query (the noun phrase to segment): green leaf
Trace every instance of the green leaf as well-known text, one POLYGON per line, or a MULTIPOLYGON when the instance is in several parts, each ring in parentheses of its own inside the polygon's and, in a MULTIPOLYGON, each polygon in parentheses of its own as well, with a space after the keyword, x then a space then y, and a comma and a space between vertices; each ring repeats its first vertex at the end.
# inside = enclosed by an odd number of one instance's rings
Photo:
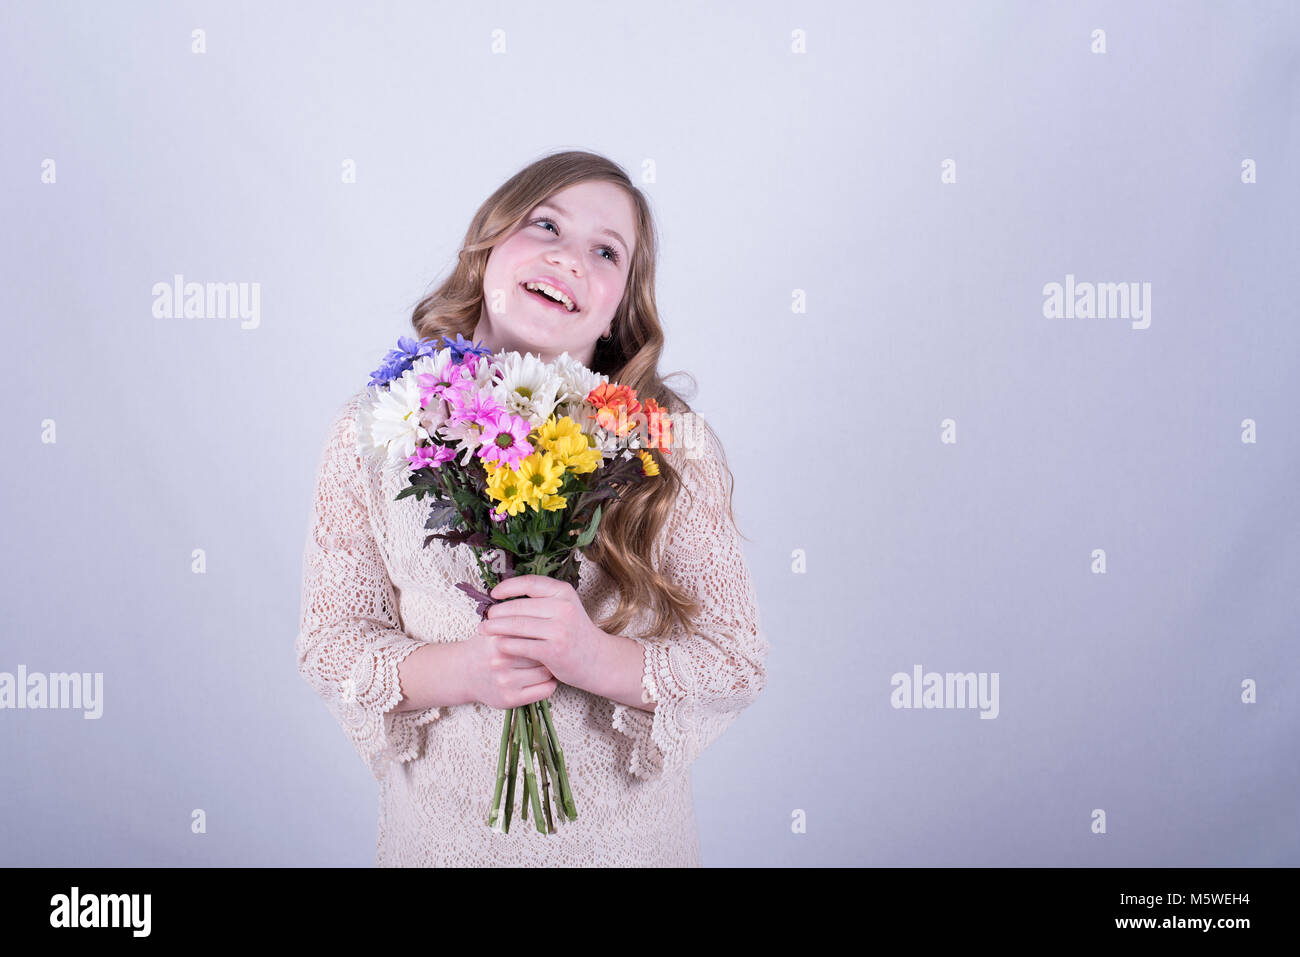
POLYGON ((458 514, 455 508, 450 505, 440 504, 432 507, 425 525, 425 529, 438 529, 448 525, 458 514))
POLYGON ((581 515, 584 510, 606 498, 616 497, 616 490, 610 486, 601 486, 586 491, 579 497, 576 505, 573 510, 575 516, 581 515))
POLYGON ((598 527, 601 516, 602 506, 597 505, 591 521, 587 528, 580 534, 574 544, 574 548, 583 548, 587 546, 594 540, 598 527))
POLYGON ((467 511, 473 514, 477 507, 481 507, 483 503, 479 496, 471 491, 459 488, 452 491, 452 498, 458 508, 463 512, 467 511))

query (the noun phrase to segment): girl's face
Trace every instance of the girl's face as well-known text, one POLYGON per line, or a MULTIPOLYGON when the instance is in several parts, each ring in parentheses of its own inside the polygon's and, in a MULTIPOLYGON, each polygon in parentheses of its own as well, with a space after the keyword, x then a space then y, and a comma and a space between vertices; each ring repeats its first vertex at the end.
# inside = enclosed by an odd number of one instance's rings
POLYGON ((597 339, 610 332, 614 314, 623 297, 635 243, 635 214, 631 198, 615 184, 591 180, 559 191, 530 211, 522 226, 491 249, 484 275, 484 305, 472 337, 496 351, 534 352, 547 362, 565 351, 586 365, 591 365, 597 339), (555 303, 527 287, 540 282, 567 296, 569 303, 555 303))

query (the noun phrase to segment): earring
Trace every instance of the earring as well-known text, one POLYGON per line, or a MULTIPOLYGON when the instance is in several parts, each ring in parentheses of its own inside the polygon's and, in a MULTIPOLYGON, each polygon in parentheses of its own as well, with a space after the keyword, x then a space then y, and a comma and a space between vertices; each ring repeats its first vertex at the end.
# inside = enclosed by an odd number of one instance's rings
POLYGON ((611 331, 606 334, 599 337, 601 341, 607 341, 612 338, 612 328, 611 331))

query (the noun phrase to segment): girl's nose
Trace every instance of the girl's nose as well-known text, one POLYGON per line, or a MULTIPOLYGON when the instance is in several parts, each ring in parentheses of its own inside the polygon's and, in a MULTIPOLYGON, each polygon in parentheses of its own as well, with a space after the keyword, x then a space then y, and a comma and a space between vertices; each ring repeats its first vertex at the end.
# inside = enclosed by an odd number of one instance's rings
POLYGON ((580 257, 577 252, 566 246, 562 249, 557 249, 552 251, 553 261, 562 268, 576 271, 580 270, 580 257))

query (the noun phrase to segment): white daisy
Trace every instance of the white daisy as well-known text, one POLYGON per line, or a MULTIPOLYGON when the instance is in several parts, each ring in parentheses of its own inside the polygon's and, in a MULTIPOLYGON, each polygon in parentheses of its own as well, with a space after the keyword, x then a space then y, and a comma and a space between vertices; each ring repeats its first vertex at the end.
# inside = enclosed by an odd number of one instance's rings
POLYGON ((429 433, 421 423, 422 413, 418 383, 409 371, 391 382, 388 389, 373 389, 368 399, 359 404, 357 419, 357 445, 359 450, 372 457, 382 457, 390 467, 403 464, 405 459, 414 453, 417 443, 429 440, 429 433))
POLYGON ((421 356, 415 359, 408 373, 415 379, 418 386, 420 375, 431 375, 439 381, 450 381, 451 377, 448 370, 453 370, 455 365, 452 361, 452 353, 449 348, 445 348, 431 355, 421 356))
POLYGON ((527 419, 534 429, 546 422, 555 409, 558 391, 562 383, 553 369, 532 353, 505 352, 498 360, 502 378, 490 387, 493 397, 510 412, 527 419))
POLYGON ((496 357, 480 357, 477 362, 477 368, 472 378, 479 389, 486 389, 495 382, 499 364, 496 357))
MULTIPOLYGON (((444 349, 434 355, 417 357, 408 373, 413 378, 418 392, 427 394, 428 386, 420 381, 420 376, 425 375, 430 376, 434 382, 451 382, 459 378, 458 367, 452 361, 451 349, 444 349)), ((431 436, 448 420, 449 412, 446 402, 437 396, 430 395, 420 421, 427 434, 431 436)))
POLYGON ((447 445, 455 447, 458 455, 465 453, 461 457, 461 466, 467 466, 472 456, 478 449, 482 443, 482 427, 473 421, 466 420, 456 423, 446 423, 441 428, 439 434, 447 445))
POLYGON ((618 452, 625 450, 628 446, 627 438, 618 436, 615 432, 596 427, 590 434, 595 443, 595 447, 601 450, 605 458, 615 457, 618 452))
POLYGON ((603 383, 609 383, 609 377, 592 371, 571 356, 565 351, 550 364, 562 383, 557 396, 557 403, 582 402, 592 389, 603 383))

